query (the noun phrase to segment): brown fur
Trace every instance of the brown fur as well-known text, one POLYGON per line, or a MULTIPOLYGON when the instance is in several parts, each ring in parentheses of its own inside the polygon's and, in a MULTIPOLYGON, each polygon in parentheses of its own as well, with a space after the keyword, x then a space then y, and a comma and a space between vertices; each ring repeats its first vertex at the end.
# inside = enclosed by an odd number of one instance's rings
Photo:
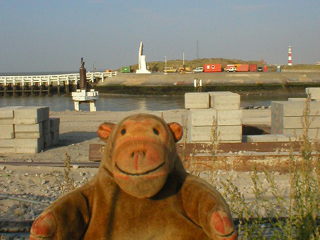
POLYGON ((57 200, 42 213, 35 221, 32 227, 30 239, 131 239, 236 239, 237 237, 229 209, 223 198, 214 188, 204 181, 186 172, 176 152, 175 142, 180 140, 182 136, 182 127, 176 123, 167 124, 161 119, 155 116, 146 114, 137 114, 122 120, 119 124, 105 123, 100 125, 98 131, 99 137, 106 142, 105 152, 97 174, 90 182, 57 200))

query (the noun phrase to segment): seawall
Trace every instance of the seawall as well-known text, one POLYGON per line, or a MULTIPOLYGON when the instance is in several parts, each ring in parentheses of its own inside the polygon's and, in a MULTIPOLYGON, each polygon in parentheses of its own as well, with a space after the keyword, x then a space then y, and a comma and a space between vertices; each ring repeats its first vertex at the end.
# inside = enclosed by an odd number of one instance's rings
POLYGON ((194 79, 202 80, 202 91, 223 91, 227 90, 237 92, 250 92, 265 91, 269 92, 282 91, 294 91, 298 90, 303 91, 305 87, 320 87, 320 72, 302 71, 297 72, 245 72, 227 73, 223 72, 219 73, 186 73, 182 74, 176 73, 166 74, 160 73, 144 74, 126 73, 121 73, 114 77, 108 78, 103 82, 99 82, 95 87, 99 92, 104 93, 153 94, 182 94, 188 91, 194 91, 194 79))

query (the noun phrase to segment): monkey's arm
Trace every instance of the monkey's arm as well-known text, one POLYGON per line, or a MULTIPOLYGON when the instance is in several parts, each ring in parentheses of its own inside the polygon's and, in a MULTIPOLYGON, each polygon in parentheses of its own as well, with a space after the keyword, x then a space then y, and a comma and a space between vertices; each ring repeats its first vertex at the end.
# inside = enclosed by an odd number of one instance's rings
POLYGON ((201 227, 208 236, 213 239, 219 239, 232 240, 237 239, 237 235, 236 230, 234 226, 231 214, 227 204, 224 199, 218 191, 214 188, 204 181, 200 179, 193 176, 189 175, 183 185, 182 189, 181 189, 183 206, 188 217, 194 222, 201 227))
POLYGON ((30 240, 40 240, 44 239, 48 240, 61 239, 82 239, 87 227, 89 220, 89 211, 88 202, 85 196, 79 191, 74 191, 58 199, 45 210, 34 222, 31 229, 30 234, 30 240))

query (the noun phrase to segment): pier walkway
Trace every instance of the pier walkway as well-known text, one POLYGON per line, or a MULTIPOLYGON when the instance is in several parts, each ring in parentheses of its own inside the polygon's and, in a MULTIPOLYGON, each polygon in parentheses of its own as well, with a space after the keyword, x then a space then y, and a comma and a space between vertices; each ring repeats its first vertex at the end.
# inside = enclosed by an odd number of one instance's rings
MULTIPOLYGON (((50 85, 51 83, 55 83, 58 85, 61 83, 66 83, 64 84, 69 85, 69 83, 77 84, 80 79, 80 74, 78 73, 74 73, 70 74, 48 75, 18 76, 0 76, 0 85, 4 85, 13 84, 13 85, 20 84, 24 85, 27 84, 32 84, 30 85, 38 84, 43 85, 41 84, 46 84, 50 85)), ((116 76, 118 72, 87 72, 86 75, 88 81, 93 82, 101 80, 102 80, 103 83, 106 78, 116 76)))
MULTIPOLYGON (((59 95, 61 84, 64 88, 66 93, 70 93, 70 87, 72 92, 75 85, 75 89, 80 81, 80 73, 73 73, 71 74, 66 74, 44 75, 28 75, 20 76, 22 75, 12 76, 0 76, 0 96, 7 96, 12 93, 12 96, 14 96, 18 93, 22 93, 22 95, 29 92, 33 95, 38 92, 41 96, 43 91, 49 94, 54 85, 57 89, 59 95)), ((87 72, 86 75, 87 81, 91 83, 104 82, 108 78, 116 76, 118 72, 87 72)))

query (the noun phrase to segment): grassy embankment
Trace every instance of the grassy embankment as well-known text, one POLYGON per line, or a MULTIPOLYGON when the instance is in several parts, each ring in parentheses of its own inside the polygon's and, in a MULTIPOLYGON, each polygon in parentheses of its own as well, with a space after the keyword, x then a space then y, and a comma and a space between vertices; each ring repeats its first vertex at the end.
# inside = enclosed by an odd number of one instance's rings
MULTIPOLYGON (((236 59, 213 58, 207 58, 203 59, 185 60, 184 62, 186 66, 191 67, 191 69, 202 66, 205 64, 216 64, 220 63, 223 67, 228 64, 257 64, 257 67, 262 67, 265 65, 260 61, 253 60, 251 61, 247 61, 236 59)), ((303 70, 320 71, 320 65, 301 64, 297 65, 290 66, 286 65, 281 65, 281 69, 290 71, 291 70, 303 70)), ((155 61, 147 63, 151 71, 156 72, 163 72, 165 65, 164 61, 155 61)), ((172 67, 177 68, 182 66, 183 62, 180 58, 175 60, 167 60, 167 67, 172 67)), ((268 65, 267 63, 268 71, 272 72, 276 72, 276 65, 268 65)), ((133 72, 138 69, 138 64, 129 66, 133 72)))

